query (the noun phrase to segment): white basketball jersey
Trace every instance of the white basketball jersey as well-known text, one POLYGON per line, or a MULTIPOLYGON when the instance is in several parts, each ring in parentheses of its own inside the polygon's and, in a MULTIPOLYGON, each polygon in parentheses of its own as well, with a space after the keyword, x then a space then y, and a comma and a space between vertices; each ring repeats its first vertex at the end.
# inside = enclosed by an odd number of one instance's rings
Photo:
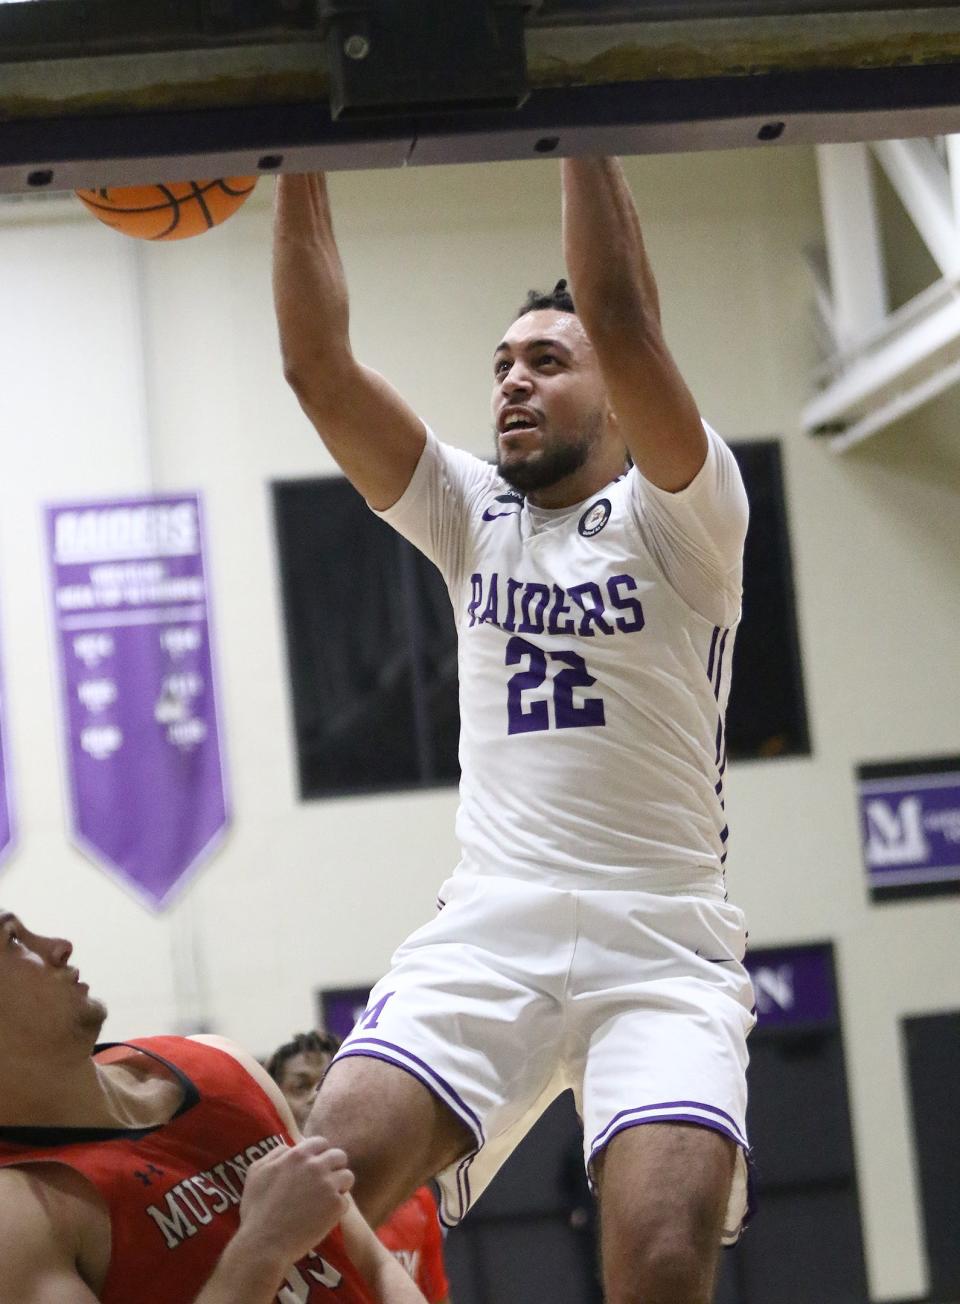
POLYGON ((500 479, 493 465, 429 438, 404 497, 381 515, 437 564, 448 585, 459 635, 461 799, 456 823, 464 871, 534 880, 560 887, 608 887, 674 891, 721 888, 728 836, 722 791, 726 761, 724 719, 740 593, 746 500, 734 458, 718 436, 708 429, 709 455, 694 483, 677 495, 654 488, 634 468, 584 502, 558 511, 537 510, 500 479))

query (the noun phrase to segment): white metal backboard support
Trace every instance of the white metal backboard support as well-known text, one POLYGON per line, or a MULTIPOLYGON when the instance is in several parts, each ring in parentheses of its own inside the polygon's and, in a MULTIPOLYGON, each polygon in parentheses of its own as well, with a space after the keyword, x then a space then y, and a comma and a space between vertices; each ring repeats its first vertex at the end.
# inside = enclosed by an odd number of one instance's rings
MULTIPOLYGON (((804 409, 802 421, 807 432, 827 436, 832 450, 840 452, 882 430, 960 380, 960 135, 944 137, 941 150, 928 138, 876 142, 871 148, 941 272, 941 278, 892 314, 887 311, 872 178, 865 146, 819 146, 818 159, 831 286, 828 312, 835 348, 818 375, 820 390, 804 409)), ((822 286, 818 296, 822 311, 822 286)))

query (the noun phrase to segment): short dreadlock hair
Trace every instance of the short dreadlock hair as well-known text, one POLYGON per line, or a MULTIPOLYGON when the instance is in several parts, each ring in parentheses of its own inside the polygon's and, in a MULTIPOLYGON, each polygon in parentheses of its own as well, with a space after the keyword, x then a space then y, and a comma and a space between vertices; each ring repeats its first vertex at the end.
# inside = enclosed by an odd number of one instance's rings
POLYGON ((291 1040, 277 1048, 266 1062, 265 1067, 271 1078, 278 1082, 286 1062, 299 1054, 315 1053, 333 1056, 340 1047, 340 1039, 331 1034, 315 1030, 293 1034, 291 1040))
POLYGON ((521 306, 517 314, 516 320, 532 311, 548 309, 575 314, 576 312, 572 297, 568 291, 566 279, 561 279, 555 285, 552 291, 546 293, 535 290, 530 290, 525 301, 521 306))

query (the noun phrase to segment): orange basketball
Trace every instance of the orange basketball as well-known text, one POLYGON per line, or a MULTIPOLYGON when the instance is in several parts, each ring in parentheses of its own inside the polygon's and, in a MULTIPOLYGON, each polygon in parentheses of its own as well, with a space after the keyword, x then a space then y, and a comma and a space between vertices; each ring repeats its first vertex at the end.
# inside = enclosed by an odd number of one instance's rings
POLYGON ((175 240, 201 234, 231 216, 244 202, 256 186, 257 177, 233 177, 222 179, 178 182, 115 188, 75 190, 77 195, 88 209, 101 221, 124 234, 137 238, 151 240, 175 240))

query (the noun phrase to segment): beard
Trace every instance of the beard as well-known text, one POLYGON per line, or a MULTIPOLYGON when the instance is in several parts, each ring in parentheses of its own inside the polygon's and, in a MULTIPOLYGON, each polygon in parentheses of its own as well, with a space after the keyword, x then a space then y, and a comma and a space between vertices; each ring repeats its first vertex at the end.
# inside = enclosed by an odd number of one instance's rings
POLYGON ((584 465, 589 456, 593 440, 590 435, 583 435, 566 443, 556 443, 545 447, 521 461, 504 464, 502 456, 498 457, 497 470, 502 479, 512 487, 525 495, 547 488, 575 473, 584 465))

